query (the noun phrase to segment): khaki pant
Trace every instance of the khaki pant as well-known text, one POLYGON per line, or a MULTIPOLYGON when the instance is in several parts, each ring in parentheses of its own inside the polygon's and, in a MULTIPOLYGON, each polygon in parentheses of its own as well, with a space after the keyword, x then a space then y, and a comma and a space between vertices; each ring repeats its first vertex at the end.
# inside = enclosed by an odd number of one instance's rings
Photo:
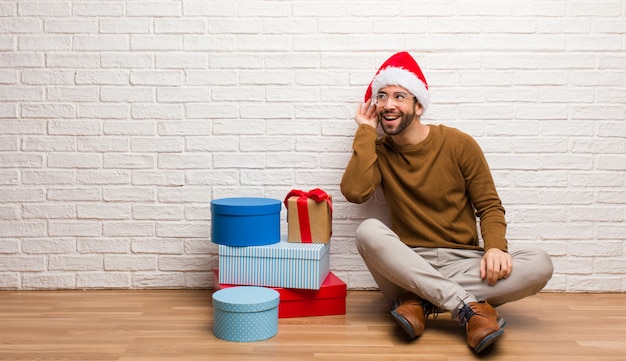
POLYGON ((500 280, 493 287, 480 278, 480 262, 484 252, 480 250, 472 250, 441 248, 410 248, 400 241, 399 237, 383 223, 375 219, 367 219, 357 228, 356 239, 358 249, 374 279, 385 297, 392 300, 409 291, 430 302, 441 310, 456 311, 465 303, 486 300, 495 307, 513 301, 538 293, 547 283, 552 276, 553 266, 550 258, 542 249, 527 249, 511 252, 513 263, 513 270, 509 278, 500 280))

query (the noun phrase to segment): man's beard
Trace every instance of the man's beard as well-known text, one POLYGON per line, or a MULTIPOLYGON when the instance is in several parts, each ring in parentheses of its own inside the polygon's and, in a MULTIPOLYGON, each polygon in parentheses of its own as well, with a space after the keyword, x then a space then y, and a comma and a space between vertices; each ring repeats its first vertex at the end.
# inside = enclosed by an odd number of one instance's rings
POLYGON ((385 134, 390 135, 397 135, 404 131, 408 126, 412 124, 412 123, 415 118, 415 112, 411 111, 410 113, 406 113, 400 112, 400 122, 395 129, 387 129, 385 126, 384 114, 389 113, 393 112, 383 112, 378 115, 378 119, 379 123, 385 134))

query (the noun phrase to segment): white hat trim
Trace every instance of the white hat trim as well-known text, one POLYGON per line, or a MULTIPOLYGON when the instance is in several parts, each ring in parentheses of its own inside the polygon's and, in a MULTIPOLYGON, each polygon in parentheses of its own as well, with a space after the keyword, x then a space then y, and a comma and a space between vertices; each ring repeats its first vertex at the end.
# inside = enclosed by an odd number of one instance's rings
POLYGON ((394 67, 387 67, 378 73, 375 77, 372 83, 372 96, 374 96, 378 93, 380 89, 388 85, 395 85, 403 87, 416 97, 425 111, 428 107, 430 102, 428 91, 424 82, 419 79, 414 73, 402 68, 394 67))

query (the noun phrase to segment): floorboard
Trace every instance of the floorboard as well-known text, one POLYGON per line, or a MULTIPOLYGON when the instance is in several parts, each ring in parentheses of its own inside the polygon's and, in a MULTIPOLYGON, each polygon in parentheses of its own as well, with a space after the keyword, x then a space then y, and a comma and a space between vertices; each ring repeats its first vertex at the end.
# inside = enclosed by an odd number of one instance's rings
POLYGON ((478 357, 466 346, 464 330, 453 321, 448 313, 440 314, 436 320, 430 319, 424 334, 415 341, 409 341, 390 316, 387 305, 378 291, 349 291, 346 315, 279 319, 279 333, 269 340, 246 343, 229 342, 217 339, 213 334, 211 290, 104 290, 99 291, 0 291, 0 360, 162 361, 167 360, 336 361, 340 360, 381 361, 427 360, 432 361, 495 360, 519 361, 540 360, 569 361, 598 360, 603 361, 626 360, 626 294, 582 294, 544 293, 500 307, 498 311, 507 321, 505 333, 498 342, 478 357))

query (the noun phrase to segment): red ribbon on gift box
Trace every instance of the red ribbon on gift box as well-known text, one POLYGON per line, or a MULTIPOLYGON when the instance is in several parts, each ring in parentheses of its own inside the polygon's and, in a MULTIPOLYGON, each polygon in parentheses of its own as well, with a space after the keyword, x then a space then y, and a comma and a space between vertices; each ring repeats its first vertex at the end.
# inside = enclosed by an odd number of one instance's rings
POLYGON ((285 198, 284 202, 286 209, 288 206, 288 199, 294 196, 298 196, 297 203, 297 209, 302 243, 312 243, 311 231, 310 226, 307 202, 309 198, 319 203, 326 201, 329 206, 329 211, 332 218, 332 201, 329 195, 324 191, 318 188, 316 188, 306 192, 299 190, 291 190, 285 198))

